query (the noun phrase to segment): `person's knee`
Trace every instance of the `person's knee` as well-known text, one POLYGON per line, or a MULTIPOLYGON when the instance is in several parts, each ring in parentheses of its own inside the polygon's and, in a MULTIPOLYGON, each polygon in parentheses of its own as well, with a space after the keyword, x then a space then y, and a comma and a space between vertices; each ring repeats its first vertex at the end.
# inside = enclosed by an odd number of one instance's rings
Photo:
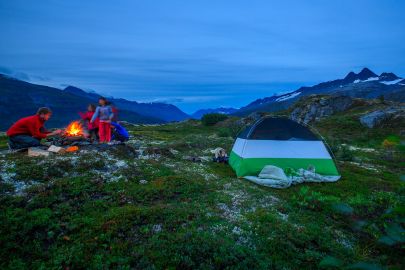
POLYGON ((31 145, 36 146, 40 145, 40 140, 36 138, 29 136, 28 136, 23 139, 24 143, 25 141, 26 143, 31 145))
POLYGON ((41 144, 39 140, 34 138, 33 139, 31 142, 33 146, 40 146, 41 144))

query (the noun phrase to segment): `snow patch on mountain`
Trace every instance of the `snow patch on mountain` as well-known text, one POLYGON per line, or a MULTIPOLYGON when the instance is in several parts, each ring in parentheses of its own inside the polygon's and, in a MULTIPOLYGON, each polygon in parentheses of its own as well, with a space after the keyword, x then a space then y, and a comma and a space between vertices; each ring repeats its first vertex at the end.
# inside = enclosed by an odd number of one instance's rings
POLYGON ((375 81, 379 80, 379 77, 371 77, 365 80, 362 80, 358 79, 353 82, 354 83, 367 82, 371 81, 375 81))
POLYGON ((301 94, 301 92, 292 92, 294 93, 287 94, 280 97, 275 100, 277 102, 285 101, 286 100, 291 99, 301 94))
POLYGON ((381 81, 379 82, 387 85, 392 85, 400 82, 401 80, 402 82, 402 78, 397 79, 392 81, 381 81))

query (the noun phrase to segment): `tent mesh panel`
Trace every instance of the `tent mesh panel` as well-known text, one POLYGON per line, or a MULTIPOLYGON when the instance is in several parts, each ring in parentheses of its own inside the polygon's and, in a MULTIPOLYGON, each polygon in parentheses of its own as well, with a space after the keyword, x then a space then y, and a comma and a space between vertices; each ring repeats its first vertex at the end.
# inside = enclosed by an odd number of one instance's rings
POLYGON ((248 127, 242 132, 238 136, 239 138, 257 140, 289 140, 312 141, 316 141, 320 140, 316 135, 311 132, 308 128, 292 120, 285 118, 264 118, 258 121, 255 125, 248 127))

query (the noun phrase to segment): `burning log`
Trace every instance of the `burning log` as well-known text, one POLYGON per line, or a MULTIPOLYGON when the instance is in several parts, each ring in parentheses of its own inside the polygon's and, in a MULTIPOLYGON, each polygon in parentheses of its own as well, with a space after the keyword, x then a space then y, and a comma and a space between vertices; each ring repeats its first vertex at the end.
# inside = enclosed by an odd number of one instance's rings
POLYGON ((82 124, 78 121, 72 121, 65 130, 64 133, 65 136, 70 137, 79 137, 84 136, 84 130, 82 124))
POLYGON ((70 144, 74 142, 79 141, 86 140, 87 136, 88 138, 88 133, 85 129, 80 121, 72 121, 67 127, 64 132, 62 136, 64 138, 65 144, 70 144))
POLYGON ((67 146, 77 144, 87 144, 89 143, 87 130, 85 129, 80 121, 73 121, 66 127, 61 135, 62 136, 50 138, 48 140, 52 145, 59 146, 67 146))

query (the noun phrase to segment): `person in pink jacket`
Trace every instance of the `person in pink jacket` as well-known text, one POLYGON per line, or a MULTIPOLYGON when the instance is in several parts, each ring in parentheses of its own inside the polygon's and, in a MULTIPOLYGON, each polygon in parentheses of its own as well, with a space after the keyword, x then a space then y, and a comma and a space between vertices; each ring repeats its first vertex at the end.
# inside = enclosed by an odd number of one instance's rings
POLYGON ((87 112, 83 113, 84 112, 79 112, 80 117, 84 120, 85 123, 87 123, 87 127, 89 134, 89 138, 90 136, 91 140, 98 140, 99 126, 99 118, 96 118, 94 122, 91 122, 91 120, 95 112, 96 108, 97 107, 93 104, 89 104, 87 110, 87 112))

